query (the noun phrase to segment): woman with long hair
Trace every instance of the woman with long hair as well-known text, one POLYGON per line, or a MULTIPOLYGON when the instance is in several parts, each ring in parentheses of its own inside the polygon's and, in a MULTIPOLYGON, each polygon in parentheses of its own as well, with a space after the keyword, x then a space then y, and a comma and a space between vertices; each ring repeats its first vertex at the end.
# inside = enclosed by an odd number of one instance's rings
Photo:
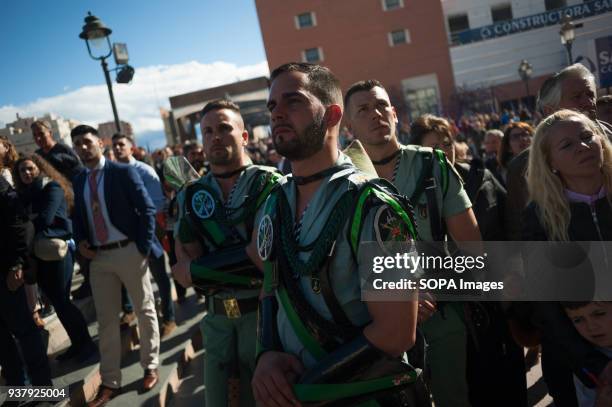
MULTIPOLYGON (((68 215, 74 205, 73 192, 69 181, 64 177, 39 155, 35 154, 17 160, 14 169, 14 180, 25 207, 29 209, 35 232, 35 239, 59 239, 68 242, 72 239, 72 225, 68 215)), ((78 361, 85 361, 96 352, 96 347, 88 333, 86 321, 80 311, 70 300, 70 291, 74 266, 73 259, 73 244, 61 260, 45 260, 33 255, 37 271, 37 281, 43 292, 50 300, 71 341, 71 347, 56 359, 62 361, 76 357, 78 361)))
POLYGON ((497 169, 505 184, 508 165, 513 158, 517 156, 531 145, 532 138, 534 133, 534 129, 530 124, 523 122, 511 122, 504 131, 504 136, 500 145, 499 151, 497 155, 499 167, 497 169))
POLYGON ((528 240, 585 241, 612 240, 612 209, 610 202, 612 191, 612 145, 594 122, 582 114, 569 110, 561 110, 544 119, 537 128, 530 154, 527 175, 527 184, 532 203, 526 211, 526 217, 530 219, 530 228, 526 229, 528 240))
MULTIPOLYGON (((523 213, 523 241, 555 241, 559 242, 612 240, 612 146, 598 125, 582 113, 570 110, 560 110, 545 118, 537 127, 529 155, 527 174, 527 184, 531 201, 523 213)), ((600 374, 596 367, 611 363, 581 338, 565 315, 558 302, 536 302, 528 305, 531 309, 524 315, 528 318, 526 326, 532 325, 535 333, 541 337, 543 375, 552 396, 559 405, 577 405, 572 375, 585 370, 595 375, 600 374)), ((572 294, 592 297, 595 286, 592 272, 582 267, 567 268, 562 276, 557 273, 546 276, 548 271, 559 269, 538 264, 536 273, 527 268, 527 285, 532 285, 537 281, 543 281, 542 285, 566 288, 566 293, 558 292, 557 296, 572 294), (548 279, 556 281, 552 285, 548 279)), ((538 250, 539 258, 549 258, 558 262, 573 257, 574 247, 568 245, 543 247, 529 244, 526 250, 525 260, 532 258, 528 251, 538 250), (546 250, 551 250, 547 257, 546 250)), ((579 377, 583 380, 590 381, 589 377, 579 377)))
POLYGON ((0 176, 4 177, 13 187, 14 183, 11 171, 14 165, 18 158, 18 155, 14 145, 6 136, 0 136, 0 176))

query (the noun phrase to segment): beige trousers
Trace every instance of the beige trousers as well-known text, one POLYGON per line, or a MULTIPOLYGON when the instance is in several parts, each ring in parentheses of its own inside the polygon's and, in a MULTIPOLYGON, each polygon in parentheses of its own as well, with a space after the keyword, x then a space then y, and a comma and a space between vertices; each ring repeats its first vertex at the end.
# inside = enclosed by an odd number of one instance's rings
POLYGON ((124 284, 132 300, 138 321, 140 337, 140 358, 142 369, 153 369, 158 367, 159 361, 160 337, 153 292, 148 271, 148 260, 137 249, 135 243, 131 242, 126 247, 105 251, 99 250, 95 258, 91 261, 90 270, 91 287, 99 325, 100 372, 103 385, 113 388, 121 387, 121 371, 120 367, 121 349, 119 318, 121 307, 121 284, 124 284))

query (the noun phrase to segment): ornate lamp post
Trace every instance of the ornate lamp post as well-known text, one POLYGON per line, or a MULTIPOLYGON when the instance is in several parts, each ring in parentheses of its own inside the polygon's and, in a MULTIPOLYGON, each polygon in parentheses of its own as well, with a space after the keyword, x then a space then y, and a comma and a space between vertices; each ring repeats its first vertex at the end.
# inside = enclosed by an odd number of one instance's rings
POLYGON ((577 26, 573 23, 569 14, 567 14, 563 17, 561 28, 559 34, 560 34, 561 42, 565 47, 567 52, 568 62, 568 66, 573 63, 572 50, 572 45, 574 41, 575 37, 575 29, 577 26))
MULTIPOLYGON (((86 41, 88 52, 92 59, 101 61, 101 65, 104 73, 109 94, 117 132, 121 133, 120 123, 114 98, 112 84, 106 59, 113 54, 113 47, 111 47, 110 36, 112 30, 104 25, 102 21, 89 12, 85 19, 85 23, 79 36, 82 39, 86 41)), ((119 70, 116 80, 120 83, 129 83, 133 76, 134 70, 131 66, 127 65, 128 56, 125 44, 115 44, 115 58, 118 65, 123 65, 112 70, 119 70)))
POLYGON ((526 90, 526 94, 528 98, 532 95, 530 95, 529 84, 529 80, 531 77, 533 72, 533 68, 531 64, 525 59, 523 59, 519 65, 518 70, 518 71, 520 78, 524 81, 526 90))

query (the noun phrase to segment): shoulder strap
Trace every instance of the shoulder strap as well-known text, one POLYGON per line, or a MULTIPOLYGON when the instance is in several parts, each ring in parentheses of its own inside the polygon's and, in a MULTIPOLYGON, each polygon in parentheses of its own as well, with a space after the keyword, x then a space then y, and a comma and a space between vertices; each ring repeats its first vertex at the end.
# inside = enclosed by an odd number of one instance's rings
POLYGON ((353 255, 355 260, 357 258, 359 243, 362 230, 362 225, 370 207, 377 202, 367 198, 373 196, 378 200, 378 204, 383 203, 389 206, 404 222, 408 227, 411 237, 418 240, 418 234, 413 217, 411 204, 404 196, 400 195, 392 184, 382 178, 369 181, 362 186, 358 193, 356 204, 352 212, 352 218, 349 230, 349 240, 353 255))

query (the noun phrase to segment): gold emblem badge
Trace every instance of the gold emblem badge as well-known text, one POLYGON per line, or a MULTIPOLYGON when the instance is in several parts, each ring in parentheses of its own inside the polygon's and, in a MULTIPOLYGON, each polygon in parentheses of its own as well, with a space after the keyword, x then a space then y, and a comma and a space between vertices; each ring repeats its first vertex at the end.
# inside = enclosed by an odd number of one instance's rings
POLYGON ((240 318, 241 316, 240 307, 239 309, 238 300, 235 298, 232 298, 228 299, 224 299, 223 302, 226 314, 227 317, 231 319, 240 318))

